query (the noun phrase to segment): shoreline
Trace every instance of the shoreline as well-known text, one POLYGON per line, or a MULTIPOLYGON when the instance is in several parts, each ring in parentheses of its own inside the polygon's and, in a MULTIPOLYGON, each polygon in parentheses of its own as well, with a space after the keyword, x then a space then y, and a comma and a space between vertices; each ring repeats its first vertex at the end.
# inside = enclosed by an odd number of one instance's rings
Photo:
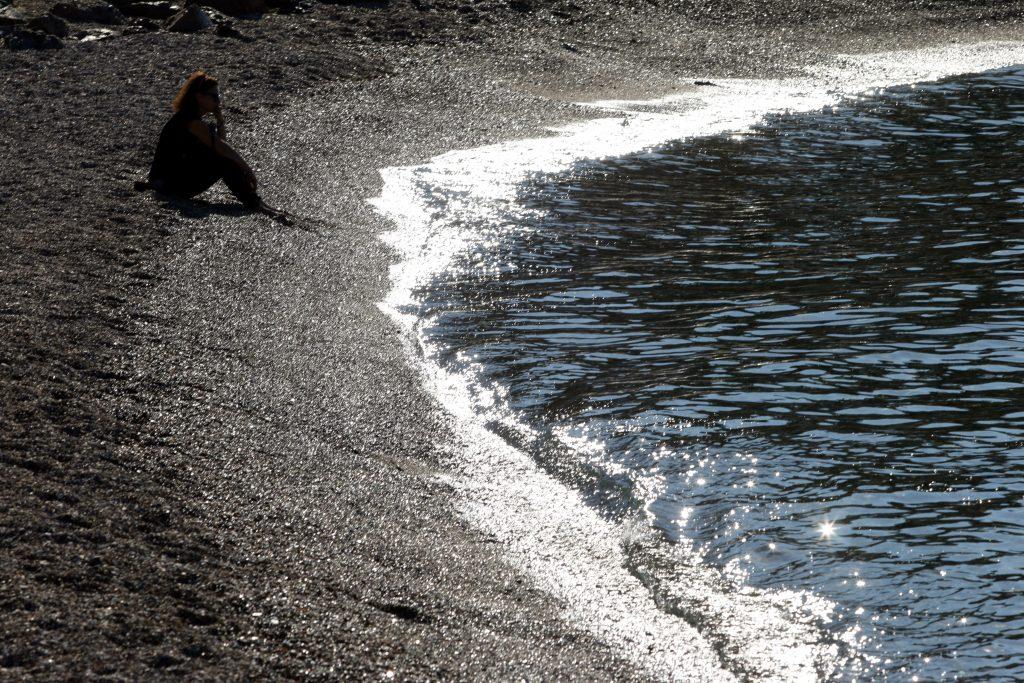
MULTIPOLYGON (((875 90, 929 82, 958 74, 986 72, 1024 63, 1024 43, 1004 42, 842 57, 809 67, 804 77, 778 80, 717 80, 715 89, 652 100, 595 103, 599 117, 550 129, 554 136, 522 139, 440 155, 421 165, 383 169, 384 189, 371 203, 396 225, 382 237, 402 259, 392 270, 392 289, 382 307, 406 333, 411 364, 420 368, 424 386, 459 423, 464 445, 453 458, 451 479, 459 492, 461 513, 500 540, 513 564, 566 604, 568 621, 611 644, 655 678, 676 679, 683 670, 696 679, 724 679, 737 673, 763 680, 815 680, 817 672, 834 672, 854 661, 862 667, 855 631, 829 635, 822 626, 835 607, 828 600, 806 591, 725 590, 728 580, 685 547, 663 547, 643 519, 615 520, 586 504, 570 478, 532 460, 528 453, 533 428, 508 409, 500 394, 469 368, 455 369, 422 331, 415 291, 451 270, 450 258, 494 238, 495 226, 514 226, 521 218, 516 211, 518 189, 534 175, 562 175, 593 159, 629 156, 668 142, 743 132, 774 115, 799 116, 875 90), (693 629, 674 613, 705 615, 703 628, 693 629), (682 586, 663 565, 680 564, 688 582, 682 586), (629 561, 629 556, 647 554, 658 559, 629 561), (651 545, 645 554, 629 547, 651 545), (769 642, 762 637, 766 628, 774 635, 769 642), (631 124, 623 131, 623 114, 631 124)), ((567 453, 602 448, 592 441, 576 447, 567 442, 561 445, 567 453)))
MULTIPOLYGON (((421 678, 534 677, 629 679, 642 676, 603 643, 561 621, 562 605, 507 565, 496 539, 472 528, 455 511, 455 492, 436 476, 444 471, 453 428, 408 365, 400 336, 376 306, 386 292, 392 255, 376 237, 388 227, 362 200, 380 193, 379 168, 421 162, 441 152, 535 134, 545 127, 583 117, 587 109, 566 102, 588 86, 595 99, 666 91, 677 77, 671 69, 702 53, 691 33, 664 31, 654 20, 611 2, 612 21, 690 43, 691 54, 663 69, 660 50, 626 58, 599 27, 579 27, 565 39, 560 27, 509 40, 493 26, 478 45, 340 41, 324 16, 271 17, 245 31, 293 50, 294 61, 269 80, 277 57, 211 36, 127 36, 45 55, 2 54, 10 86, 0 100, 0 112, 28 112, 0 128, 11 174, 0 171, 5 257, 5 332, 0 335, 0 377, 6 402, 0 434, 5 490, 0 501, 0 637, 0 675, 48 678, 76 675, 329 678, 388 674, 421 678), (143 170, 179 75, 199 63, 226 79, 232 142, 254 160, 271 200, 318 218, 292 230, 237 212, 221 192, 204 203, 180 205, 130 191, 131 178, 143 170), (643 76, 635 88, 609 86, 632 63, 643 76), (144 49, 155 49, 160 61, 139 59, 144 49), (345 65, 355 77, 335 80, 345 65)), ((741 73, 757 61, 754 48, 744 67, 706 53, 707 75, 741 73)), ((1011 32, 1015 23, 978 30, 980 34, 1011 32)), ((807 52, 817 49, 821 37, 807 37, 807 52)))

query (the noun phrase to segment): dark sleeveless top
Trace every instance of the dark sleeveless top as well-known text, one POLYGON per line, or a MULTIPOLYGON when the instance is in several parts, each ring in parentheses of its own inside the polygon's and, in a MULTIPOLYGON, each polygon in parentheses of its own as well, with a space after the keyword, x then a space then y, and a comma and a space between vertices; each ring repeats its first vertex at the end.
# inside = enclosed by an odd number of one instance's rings
MULTIPOLYGON (((217 156, 212 147, 206 145, 188 129, 188 124, 194 119, 183 112, 179 112, 174 114, 162 129, 149 174, 149 182, 159 189, 166 191, 184 190, 194 184, 194 180, 197 175, 207 175, 209 169, 216 164, 217 156)), ((216 131, 211 125, 211 134, 216 140, 216 131)))

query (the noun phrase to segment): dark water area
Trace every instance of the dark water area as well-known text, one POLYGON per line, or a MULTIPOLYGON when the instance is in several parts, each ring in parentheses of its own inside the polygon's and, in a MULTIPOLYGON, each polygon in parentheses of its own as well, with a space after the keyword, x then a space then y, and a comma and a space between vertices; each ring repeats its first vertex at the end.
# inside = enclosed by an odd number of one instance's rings
POLYGON ((427 333, 451 365, 479 363, 482 382, 501 388, 511 410, 543 435, 549 450, 583 463, 632 492, 668 539, 691 539, 705 560, 756 587, 806 589, 837 603, 835 627, 860 626, 879 676, 1024 680, 1024 71, 1015 70, 903 87, 812 114, 773 117, 745 134, 679 142, 650 153, 588 165, 572 173, 540 179, 523 189, 526 223, 483 246, 425 292, 427 333), (586 438, 602 449, 575 453, 565 439, 586 438))

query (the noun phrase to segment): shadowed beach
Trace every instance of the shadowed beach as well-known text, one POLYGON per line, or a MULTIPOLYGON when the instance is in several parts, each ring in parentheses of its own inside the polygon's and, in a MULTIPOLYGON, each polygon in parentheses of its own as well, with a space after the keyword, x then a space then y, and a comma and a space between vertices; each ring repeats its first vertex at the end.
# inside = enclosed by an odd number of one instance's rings
POLYGON ((0 56, 0 287, 0 677, 229 678, 529 678, 595 680, 644 678, 627 655, 562 619, 562 605, 505 561, 502 546, 459 516, 444 464, 461 444, 448 415, 422 387, 397 328, 377 307, 387 293, 393 253, 377 237, 391 226, 365 202, 381 192, 380 168, 420 163, 441 152, 538 134, 547 126, 596 116, 574 100, 656 97, 691 87, 695 78, 780 76, 832 54, 1016 38, 1024 3, 688 2, 395 2, 261 6, 232 18, 224 6, 198 32, 175 32, 125 15, 115 24, 63 9, 69 29, 58 47, 21 25, 50 14, 41 3, 13 4, 22 17, 0 25, 7 48, 0 56), (196 67, 221 78, 232 144, 253 160, 268 200, 297 214, 291 228, 245 212, 221 189, 189 202, 133 192, 132 181, 144 175, 176 87, 196 67))

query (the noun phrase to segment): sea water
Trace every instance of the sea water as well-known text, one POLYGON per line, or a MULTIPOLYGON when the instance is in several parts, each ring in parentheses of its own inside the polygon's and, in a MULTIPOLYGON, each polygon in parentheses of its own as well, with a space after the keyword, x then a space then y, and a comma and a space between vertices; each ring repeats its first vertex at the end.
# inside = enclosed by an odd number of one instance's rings
POLYGON ((635 517, 658 531, 658 543, 627 556, 632 569, 658 596, 659 604, 711 633, 728 630, 728 624, 708 624, 675 588, 691 569, 672 567, 662 547, 684 543, 735 590, 794 591, 823 598, 835 606, 819 626, 824 640, 859 634, 835 673, 870 677, 1020 679, 1024 672, 1024 71, 1011 69, 888 89, 807 113, 772 115, 751 129, 663 145, 643 153, 575 165, 572 170, 535 177, 519 187, 517 218, 456 255, 447 269, 413 291, 421 333, 442 367, 472 374, 530 433, 492 427, 576 490, 609 520, 635 517))

